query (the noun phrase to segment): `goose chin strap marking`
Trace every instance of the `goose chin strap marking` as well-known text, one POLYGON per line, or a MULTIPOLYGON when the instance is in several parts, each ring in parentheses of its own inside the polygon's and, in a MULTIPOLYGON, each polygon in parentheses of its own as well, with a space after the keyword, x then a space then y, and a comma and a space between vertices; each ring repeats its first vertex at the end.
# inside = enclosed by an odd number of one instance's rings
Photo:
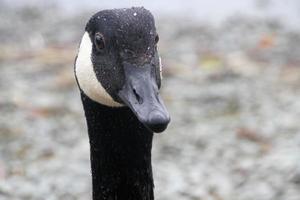
POLYGON ((79 49, 78 54, 75 65, 75 72, 78 82, 79 86, 84 93, 90 98, 95 101, 103 105, 109 106, 112 107, 118 107, 123 106, 123 105, 113 100, 112 98, 103 87, 99 81, 98 81, 94 71, 93 65, 91 60, 92 48, 92 43, 88 33, 86 32, 85 32, 82 38, 79 49))

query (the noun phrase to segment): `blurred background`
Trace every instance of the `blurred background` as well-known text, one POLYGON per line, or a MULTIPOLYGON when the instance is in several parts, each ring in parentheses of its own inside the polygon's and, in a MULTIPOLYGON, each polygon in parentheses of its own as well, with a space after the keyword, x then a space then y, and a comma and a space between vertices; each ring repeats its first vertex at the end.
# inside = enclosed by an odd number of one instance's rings
POLYGON ((162 93, 172 117, 172 123, 164 134, 155 135, 153 153, 156 200, 300 200, 300 194, 300 36, 300 2, 296 0, 240 0, 220 1, 215 0, 163 1, 156 0, 148 1, 137 0, 77 1, 0 0, 0 200, 82 200, 91 199, 91 183, 88 139, 84 115, 77 87, 74 80, 73 63, 85 25, 90 16, 101 9, 128 7, 142 5, 153 12, 160 37, 159 48, 162 59, 164 75, 162 93))

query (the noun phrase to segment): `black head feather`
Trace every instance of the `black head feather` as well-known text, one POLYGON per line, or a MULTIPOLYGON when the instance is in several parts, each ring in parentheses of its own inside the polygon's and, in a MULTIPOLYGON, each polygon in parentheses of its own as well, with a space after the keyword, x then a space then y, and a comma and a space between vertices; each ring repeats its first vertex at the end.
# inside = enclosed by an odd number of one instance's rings
POLYGON ((153 68, 152 72, 155 77, 158 87, 160 87, 159 58, 156 45, 158 37, 157 36, 153 15, 149 11, 142 7, 134 7, 132 8, 122 9, 104 10, 97 13, 91 17, 85 28, 88 33, 93 44, 92 53, 92 61, 96 75, 98 80, 114 100, 121 103, 123 103, 116 94, 121 89, 124 84, 125 79, 123 67, 125 61, 137 66, 141 66, 148 63, 153 68), (97 45, 98 40, 101 44, 97 45))

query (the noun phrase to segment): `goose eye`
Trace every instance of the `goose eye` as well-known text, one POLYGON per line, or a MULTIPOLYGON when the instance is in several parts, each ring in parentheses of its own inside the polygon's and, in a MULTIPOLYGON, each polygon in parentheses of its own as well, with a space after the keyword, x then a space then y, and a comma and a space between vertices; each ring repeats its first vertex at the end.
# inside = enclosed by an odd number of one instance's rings
POLYGON ((103 50, 105 47, 105 43, 104 36, 100 33, 96 33, 95 36, 94 40, 95 44, 96 47, 98 51, 101 50, 103 50))
POLYGON ((155 44, 157 44, 159 40, 159 36, 157 34, 155 37, 155 44))

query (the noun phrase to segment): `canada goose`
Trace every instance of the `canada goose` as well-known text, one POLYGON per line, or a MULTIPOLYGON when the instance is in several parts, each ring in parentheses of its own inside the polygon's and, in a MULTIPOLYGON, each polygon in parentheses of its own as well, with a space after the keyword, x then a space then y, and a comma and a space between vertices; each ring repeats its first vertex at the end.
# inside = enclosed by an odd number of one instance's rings
POLYGON ((104 10, 97 13, 88 21, 80 45, 75 65, 75 76, 80 90, 87 123, 90 143, 90 149, 93 191, 93 200, 154 200, 153 187, 153 181, 151 161, 151 153, 153 132, 161 132, 165 130, 170 120, 168 113, 159 94, 159 90, 161 83, 161 65, 157 50, 158 35, 157 35, 153 16, 150 12, 142 7, 135 7, 127 9, 104 10))

